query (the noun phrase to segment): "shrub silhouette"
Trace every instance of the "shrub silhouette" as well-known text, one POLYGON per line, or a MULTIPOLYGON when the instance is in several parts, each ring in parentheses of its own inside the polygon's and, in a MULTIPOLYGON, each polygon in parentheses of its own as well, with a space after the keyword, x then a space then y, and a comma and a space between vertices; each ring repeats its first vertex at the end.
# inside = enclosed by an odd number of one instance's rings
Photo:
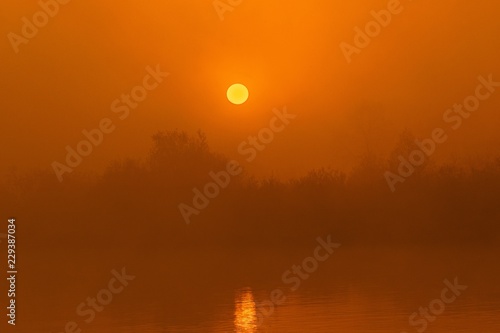
POLYGON ((481 245, 494 244, 500 240, 498 223, 500 211, 497 201, 500 194, 500 157, 474 168, 448 164, 439 166, 429 164, 401 185, 395 193, 391 192, 383 177, 385 171, 397 164, 397 156, 406 154, 414 148, 414 137, 404 132, 399 143, 386 162, 370 153, 365 154, 350 174, 324 168, 313 170, 301 177, 285 180, 272 177, 260 180, 245 174, 232 178, 229 186, 204 209, 193 217, 193 224, 186 227, 178 208, 179 203, 192 204, 193 187, 202 188, 210 179, 209 173, 224 170, 229 159, 210 150, 205 135, 200 132, 193 136, 178 130, 161 132, 154 135, 150 153, 145 161, 126 159, 112 162, 101 175, 74 172, 61 184, 50 171, 38 171, 22 175, 14 172, 0 183, 0 199, 12 210, 12 214, 26 220, 26 246, 88 247, 90 243, 99 247, 151 247, 155 248, 218 247, 237 249, 248 247, 292 247, 305 246, 320 235, 331 234, 344 244, 452 244, 458 246, 465 244, 481 245))

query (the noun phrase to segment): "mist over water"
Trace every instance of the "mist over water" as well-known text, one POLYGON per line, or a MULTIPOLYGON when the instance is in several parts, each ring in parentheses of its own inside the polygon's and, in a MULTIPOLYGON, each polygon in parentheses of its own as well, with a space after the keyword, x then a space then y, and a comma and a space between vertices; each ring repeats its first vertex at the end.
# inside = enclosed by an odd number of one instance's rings
MULTIPOLYGON (((49 257, 72 264, 60 270, 60 277, 54 277, 49 269, 39 267, 40 279, 30 281, 23 287, 32 295, 35 291, 39 297, 27 296, 23 312, 29 314, 23 327, 34 332, 59 331, 68 320, 75 320, 88 332, 101 332, 111 330, 157 332, 300 332, 308 331, 329 332, 336 330, 344 332, 415 332, 422 327, 422 315, 415 318, 421 323, 412 326, 409 322, 410 315, 440 298, 447 279, 453 283, 456 276, 460 285, 467 285, 466 289, 437 316, 429 312, 433 321, 428 321, 426 332, 497 332, 500 326, 497 314, 500 306, 497 279, 498 267, 495 263, 497 254, 491 254, 491 249, 449 249, 422 247, 409 250, 345 248, 337 251, 293 292, 293 284, 285 284, 280 276, 294 264, 298 264, 312 251, 287 249, 288 254, 259 250, 232 255, 225 251, 195 251, 171 254, 145 252, 141 254, 109 251, 64 255, 59 252, 47 252, 29 256, 34 259, 49 257), (99 290, 105 287, 110 275, 108 268, 127 261, 127 272, 137 278, 101 312, 96 314, 96 319, 88 325, 75 313, 75 308, 88 297, 94 297, 99 290), (285 300, 271 310, 269 303, 271 293, 277 289, 282 289, 285 300), (51 297, 53 289, 61 290, 58 297, 51 297), (93 259, 98 256, 100 260, 96 263, 93 259)), ((454 296, 450 291, 445 297, 454 296)))
POLYGON ((500 326, 497 314, 500 305, 498 283, 498 209, 496 201, 500 187, 500 166, 495 160, 476 169, 452 165, 425 165, 392 193, 384 176, 388 163, 366 156, 363 162, 349 174, 327 169, 313 170, 304 177, 283 181, 273 178, 258 180, 245 172, 234 177, 207 206, 190 216, 190 225, 186 223, 178 204, 184 203, 193 207, 194 190, 213 180, 209 172, 224 170, 229 160, 209 149, 202 135, 191 136, 178 132, 164 132, 155 136, 149 158, 143 161, 130 159, 113 163, 103 174, 74 174, 60 184, 51 172, 41 171, 34 175, 12 175, 3 185, 3 201, 16 208, 19 221, 31 221, 19 227, 24 243, 20 254, 24 260, 26 278, 19 308, 27 317, 19 326, 32 332, 62 331, 67 322, 73 321, 90 333, 111 330, 158 332, 317 332, 412 332, 425 327, 430 332, 496 332, 500 326), (135 277, 98 312, 87 303, 89 298, 99 299, 116 270, 135 277), (458 295, 441 291, 448 286, 446 281, 467 287, 458 295))

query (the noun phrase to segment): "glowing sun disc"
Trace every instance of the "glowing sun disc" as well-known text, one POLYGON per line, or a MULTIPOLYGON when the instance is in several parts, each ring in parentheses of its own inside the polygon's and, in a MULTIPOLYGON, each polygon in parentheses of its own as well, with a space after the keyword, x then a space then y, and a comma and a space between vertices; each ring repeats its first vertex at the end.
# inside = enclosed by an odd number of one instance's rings
POLYGON ((227 91, 227 97, 230 102, 236 105, 244 104, 247 100, 249 95, 248 89, 243 85, 238 83, 230 86, 227 91))

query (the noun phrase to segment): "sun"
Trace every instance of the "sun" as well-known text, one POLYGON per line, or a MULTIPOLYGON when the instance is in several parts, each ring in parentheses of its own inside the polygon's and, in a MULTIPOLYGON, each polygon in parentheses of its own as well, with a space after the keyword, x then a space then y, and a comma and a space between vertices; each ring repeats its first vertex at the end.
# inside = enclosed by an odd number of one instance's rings
POLYGON ((249 96, 249 93, 247 87, 242 84, 237 83, 230 86, 227 91, 227 97, 230 102, 236 105, 238 105, 242 104, 246 102, 249 96))

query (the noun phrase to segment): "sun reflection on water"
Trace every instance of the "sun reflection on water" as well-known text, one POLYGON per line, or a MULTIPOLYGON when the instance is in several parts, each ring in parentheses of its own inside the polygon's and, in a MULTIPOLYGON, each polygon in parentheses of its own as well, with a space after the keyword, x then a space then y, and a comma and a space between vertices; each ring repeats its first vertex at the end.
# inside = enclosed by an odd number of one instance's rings
POLYGON ((234 322, 235 326, 235 333, 252 333, 256 332, 257 326, 256 307, 254 299, 253 294, 250 288, 244 288, 236 292, 235 301, 235 318, 234 322))

